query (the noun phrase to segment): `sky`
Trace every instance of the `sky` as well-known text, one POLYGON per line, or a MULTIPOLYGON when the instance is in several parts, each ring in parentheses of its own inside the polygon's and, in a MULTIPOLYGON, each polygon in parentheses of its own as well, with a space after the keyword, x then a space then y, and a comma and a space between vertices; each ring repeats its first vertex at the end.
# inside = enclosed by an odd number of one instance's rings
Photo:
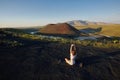
POLYGON ((52 23, 59 23, 74 20, 82 20, 89 21, 102 22, 119 23, 120 23, 120 0, 0 0, 0 28, 5 27, 20 27, 37 26, 43 26, 52 23))

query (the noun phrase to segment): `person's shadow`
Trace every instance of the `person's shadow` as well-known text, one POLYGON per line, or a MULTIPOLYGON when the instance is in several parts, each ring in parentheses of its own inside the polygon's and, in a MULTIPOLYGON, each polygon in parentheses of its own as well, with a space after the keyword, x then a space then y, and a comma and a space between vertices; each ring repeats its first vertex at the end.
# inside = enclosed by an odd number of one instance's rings
POLYGON ((79 58, 76 59, 76 65, 82 66, 87 66, 93 64, 98 63, 102 61, 102 59, 105 59, 110 57, 114 57, 116 55, 120 54, 120 51, 115 51, 117 52, 106 53, 98 55, 93 56, 95 55, 91 56, 86 56, 79 58), (82 62, 82 65, 81 64, 82 62))

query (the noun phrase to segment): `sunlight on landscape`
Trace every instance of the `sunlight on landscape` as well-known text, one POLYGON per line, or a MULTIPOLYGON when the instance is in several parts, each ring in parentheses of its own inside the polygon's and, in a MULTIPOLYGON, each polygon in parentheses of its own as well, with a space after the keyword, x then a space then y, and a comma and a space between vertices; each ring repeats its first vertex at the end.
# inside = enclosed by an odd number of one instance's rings
POLYGON ((0 80, 120 80, 120 14, 120 0, 0 0, 0 80))
POLYGON ((109 25, 92 25, 82 26, 78 26, 74 27, 80 30, 81 29, 91 28, 95 29, 101 27, 102 29, 100 33, 98 33, 104 35, 109 36, 113 36, 120 37, 120 24, 109 24, 111 25, 107 24, 109 25))

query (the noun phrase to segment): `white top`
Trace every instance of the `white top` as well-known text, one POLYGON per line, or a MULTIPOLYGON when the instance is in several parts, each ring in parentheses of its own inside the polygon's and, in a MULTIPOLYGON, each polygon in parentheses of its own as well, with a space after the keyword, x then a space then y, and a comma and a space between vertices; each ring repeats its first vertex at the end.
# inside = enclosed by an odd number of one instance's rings
POLYGON ((70 55, 70 59, 71 65, 75 64, 75 61, 76 55, 72 55, 72 52, 70 55))

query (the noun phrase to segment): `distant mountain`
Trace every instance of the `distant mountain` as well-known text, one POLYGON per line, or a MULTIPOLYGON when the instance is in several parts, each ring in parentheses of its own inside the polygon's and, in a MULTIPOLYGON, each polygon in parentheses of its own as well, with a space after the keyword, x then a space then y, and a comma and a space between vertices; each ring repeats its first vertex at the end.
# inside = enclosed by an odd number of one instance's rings
POLYGON ((67 23, 73 26, 81 26, 94 25, 105 25, 109 23, 99 22, 93 22, 80 20, 74 20, 72 21, 68 21, 67 23))
POLYGON ((56 24, 49 24, 44 27, 41 29, 40 28, 40 33, 44 34, 57 35, 68 35, 72 36, 75 35, 79 35, 79 30, 78 30, 72 26, 66 23, 60 23, 56 24))

